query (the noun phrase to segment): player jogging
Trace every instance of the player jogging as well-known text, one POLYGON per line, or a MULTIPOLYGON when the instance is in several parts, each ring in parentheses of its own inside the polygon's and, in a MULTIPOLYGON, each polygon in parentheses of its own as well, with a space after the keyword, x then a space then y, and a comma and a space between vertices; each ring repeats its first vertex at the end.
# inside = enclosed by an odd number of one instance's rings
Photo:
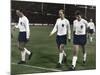
POLYGON ((60 68, 62 65, 63 60, 65 63, 66 61, 66 54, 64 50, 64 45, 66 45, 67 36, 70 41, 71 37, 70 34, 71 36, 70 25, 70 24, 68 20, 64 17, 64 10, 60 9, 62 10, 59 10, 59 17, 61 18, 58 18, 54 27, 52 31, 49 36, 52 36, 57 30, 56 42, 58 47, 59 53, 59 60, 57 66, 57 68, 60 68))
POLYGON ((32 56, 32 52, 29 51, 25 46, 29 39, 30 35, 29 21, 27 17, 21 12, 23 11, 17 10, 16 9, 16 13, 19 18, 19 20, 18 25, 15 25, 15 28, 19 28, 19 32, 18 41, 18 47, 21 52, 21 61, 18 62, 18 64, 25 64, 26 62, 25 58, 26 54, 30 57, 27 58, 30 60, 32 56))
POLYGON ((89 30, 88 34, 89 32, 89 38, 91 43, 93 40, 93 34, 95 31, 95 26, 92 19, 90 19, 90 22, 88 24, 88 30, 89 28, 88 32, 89 30))
POLYGON ((83 63, 87 62, 86 61, 86 57, 87 53, 86 55, 85 45, 87 40, 86 33, 87 26, 88 24, 86 20, 82 18, 80 12, 79 11, 75 13, 76 20, 73 21, 73 33, 74 31, 73 36, 73 52, 72 65, 70 69, 73 70, 75 70, 76 64, 78 57, 77 58, 78 55, 79 47, 81 47, 83 52, 83 63))

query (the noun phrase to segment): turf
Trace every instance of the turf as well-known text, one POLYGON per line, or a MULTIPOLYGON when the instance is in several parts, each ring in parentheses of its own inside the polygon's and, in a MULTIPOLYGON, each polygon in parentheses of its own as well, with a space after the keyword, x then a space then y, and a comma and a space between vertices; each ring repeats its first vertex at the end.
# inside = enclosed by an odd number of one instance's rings
MULTIPOLYGON (((33 26, 29 27, 31 28, 31 34, 30 39, 27 45, 27 48, 34 53, 33 54, 31 61, 27 61, 27 65, 36 66, 41 67, 48 68, 59 69, 55 67, 57 66, 56 65, 58 61, 58 52, 55 39, 56 35, 54 35, 51 37, 49 37, 49 33, 51 32, 52 28, 53 27, 47 26, 44 27, 40 26, 41 27, 37 26, 33 26)), ((83 70, 96 69, 96 44, 95 37, 92 43, 90 43, 88 39, 87 42, 86 48, 87 52, 87 61, 85 65, 82 63, 82 59, 83 57, 81 49, 80 49, 79 53, 78 58, 76 69, 77 70, 83 70)), ((53 72, 53 71, 41 69, 36 68, 28 67, 21 65, 19 65, 11 64, 11 73, 12 75, 30 73, 38 73, 49 72, 53 72)), ((18 34, 18 30, 14 31, 13 32, 13 36, 14 36, 11 41, 11 63, 17 63, 20 59, 20 52, 17 47, 17 40, 18 34)), ((64 66, 58 70, 66 71, 64 70, 66 70, 67 72, 71 64, 72 56, 72 48, 73 50, 72 46, 72 44, 73 46, 72 41, 70 43, 68 42, 66 47, 65 45, 65 49, 67 54, 67 63, 62 65, 64 66)))

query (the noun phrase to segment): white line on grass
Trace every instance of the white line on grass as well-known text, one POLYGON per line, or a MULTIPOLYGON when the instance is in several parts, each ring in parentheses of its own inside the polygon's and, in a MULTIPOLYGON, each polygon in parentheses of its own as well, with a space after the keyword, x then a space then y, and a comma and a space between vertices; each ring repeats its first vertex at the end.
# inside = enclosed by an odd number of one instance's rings
MULTIPOLYGON (((35 66, 23 64, 24 65, 20 65, 22 66, 34 68, 47 70, 60 72, 63 70, 51 69, 53 68, 47 68, 35 66)), ((20 64, 14 63, 10 63, 14 65, 18 65, 20 64)))

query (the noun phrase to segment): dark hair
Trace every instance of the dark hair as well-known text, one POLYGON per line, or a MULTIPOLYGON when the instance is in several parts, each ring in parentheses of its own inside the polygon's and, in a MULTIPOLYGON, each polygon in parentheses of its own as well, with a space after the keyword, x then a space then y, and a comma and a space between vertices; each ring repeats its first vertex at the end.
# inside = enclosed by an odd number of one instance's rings
POLYGON ((81 13, 78 9, 75 13, 75 16, 80 15, 81 15, 81 13))
POLYGON ((18 10, 19 12, 24 13, 24 9, 18 9, 16 11, 18 10))

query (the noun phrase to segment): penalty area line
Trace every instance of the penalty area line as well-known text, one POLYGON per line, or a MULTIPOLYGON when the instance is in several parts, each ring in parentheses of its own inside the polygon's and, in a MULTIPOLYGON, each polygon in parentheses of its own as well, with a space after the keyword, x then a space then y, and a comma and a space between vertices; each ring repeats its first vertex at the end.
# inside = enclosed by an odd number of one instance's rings
POLYGON ((47 68, 35 66, 23 64, 22 65, 20 64, 14 63, 10 63, 14 65, 19 65, 27 67, 35 68, 40 69, 52 71, 61 72, 63 70, 59 70, 51 68, 47 68))

